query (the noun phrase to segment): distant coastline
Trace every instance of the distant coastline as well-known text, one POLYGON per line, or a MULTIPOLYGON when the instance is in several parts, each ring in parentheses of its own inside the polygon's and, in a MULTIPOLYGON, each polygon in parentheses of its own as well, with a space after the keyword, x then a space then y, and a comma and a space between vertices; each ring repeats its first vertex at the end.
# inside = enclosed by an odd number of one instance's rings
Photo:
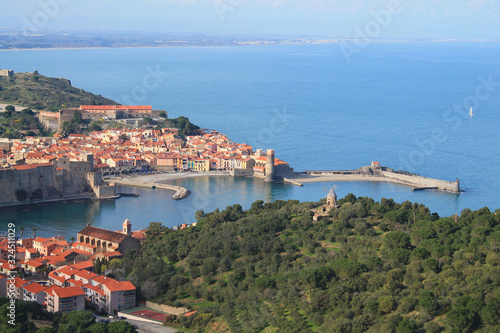
POLYGON ((27 47, 19 48, 15 47, 9 48, 0 48, 0 51, 22 51, 45 50, 76 50, 99 49, 156 49, 169 48, 224 47, 257 46, 272 46, 295 45, 326 45, 341 44, 364 43, 376 43, 380 44, 387 43, 500 43, 500 40, 478 39, 455 39, 403 40, 382 40, 372 39, 367 42, 363 40, 351 39, 335 39, 331 40, 315 40, 293 41, 288 40, 279 42, 259 41, 235 43, 192 43, 188 41, 184 43, 175 44, 143 45, 124 45, 102 46, 78 46, 32 47, 27 47))

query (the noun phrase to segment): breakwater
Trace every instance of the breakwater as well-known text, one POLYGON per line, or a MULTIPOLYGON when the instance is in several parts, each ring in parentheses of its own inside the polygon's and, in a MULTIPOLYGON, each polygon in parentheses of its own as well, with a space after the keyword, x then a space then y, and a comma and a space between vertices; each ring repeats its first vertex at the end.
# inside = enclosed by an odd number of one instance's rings
POLYGON ((138 179, 130 178, 123 178, 119 179, 109 179, 105 180, 105 182, 123 185, 142 187, 157 189, 155 188, 170 190, 175 192, 171 199, 180 200, 185 198, 189 196, 191 192, 187 189, 183 187, 175 185, 166 184, 162 184, 157 182, 146 181, 142 181, 138 179))
POLYGON ((410 186, 414 190, 419 190, 430 189, 456 193, 461 193, 459 180, 453 181, 449 181, 426 177, 403 171, 395 171, 392 169, 372 164, 371 166, 367 166, 356 170, 340 170, 318 171, 308 171, 301 173, 296 173, 294 177, 286 181, 298 184, 316 182, 354 181, 390 182, 410 186))

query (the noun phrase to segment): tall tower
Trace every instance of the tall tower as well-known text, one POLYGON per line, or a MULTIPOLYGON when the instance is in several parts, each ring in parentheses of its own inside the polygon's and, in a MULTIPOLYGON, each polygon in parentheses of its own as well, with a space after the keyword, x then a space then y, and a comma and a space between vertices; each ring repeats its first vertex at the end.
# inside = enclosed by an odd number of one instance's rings
POLYGON ((122 233, 130 236, 131 234, 131 223, 129 219, 126 219, 122 225, 123 227, 122 233))
POLYGON ((267 152, 266 164, 265 169, 265 181, 268 182, 272 182, 274 179, 274 161, 275 159, 274 154, 274 150, 272 149, 268 149, 267 152))

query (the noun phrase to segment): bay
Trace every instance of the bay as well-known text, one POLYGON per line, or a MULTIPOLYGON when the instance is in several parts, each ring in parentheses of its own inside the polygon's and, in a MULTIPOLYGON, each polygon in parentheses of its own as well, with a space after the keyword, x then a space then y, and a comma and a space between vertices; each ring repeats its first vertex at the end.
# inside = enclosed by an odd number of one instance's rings
MULTIPOLYGON (((354 169, 376 160, 385 166, 452 181, 459 177, 465 193, 413 192, 408 187, 382 183, 337 183, 339 197, 351 192, 358 196, 370 196, 377 200, 383 197, 422 203, 445 217, 466 208, 477 209, 486 206, 493 210, 499 208, 498 199, 500 182, 496 174, 500 160, 498 153, 499 135, 500 86, 494 84, 480 89, 481 97, 474 106, 474 117, 466 115, 483 81, 500 82, 500 45, 496 43, 372 43, 347 61, 339 45, 305 45, 169 48, 43 50, 0 51, 0 67, 13 69, 17 72, 38 70, 43 75, 69 78, 74 86, 99 94, 125 104, 151 104, 155 108, 167 110, 171 118, 183 115, 202 127, 219 130, 235 141, 248 143, 257 148, 275 148, 277 157, 290 163, 298 171, 326 169, 354 169)), ((326 195, 322 188, 334 184, 307 184, 303 187, 280 184, 264 184, 258 180, 223 177, 201 177, 176 181, 194 193, 183 201, 170 200, 170 191, 128 188, 122 191, 140 193, 140 198, 122 198, 116 201, 55 204, 25 208, 2 209, 2 221, 12 220, 28 229, 38 227, 37 235, 62 234, 69 238, 89 222, 96 226, 119 230, 124 219, 129 217, 135 229, 146 227, 153 220, 171 226, 194 221, 194 211, 203 208, 206 212, 238 203, 247 209, 254 200, 318 200, 326 195)))

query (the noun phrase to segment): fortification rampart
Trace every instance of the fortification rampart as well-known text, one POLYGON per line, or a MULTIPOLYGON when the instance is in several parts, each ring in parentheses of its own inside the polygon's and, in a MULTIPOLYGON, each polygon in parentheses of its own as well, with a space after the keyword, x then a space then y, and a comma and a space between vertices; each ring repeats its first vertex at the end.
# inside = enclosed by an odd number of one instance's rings
POLYGON ((107 198, 115 196, 115 188, 103 184, 101 174, 91 172, 92 165, 92 161, 82 162, 72 162, 65 158, 61 158, 55 164, 41 165, 26 165, 5 169, 0 171, 0 206, 14 205, 48 201, 82 198, 107 198))

